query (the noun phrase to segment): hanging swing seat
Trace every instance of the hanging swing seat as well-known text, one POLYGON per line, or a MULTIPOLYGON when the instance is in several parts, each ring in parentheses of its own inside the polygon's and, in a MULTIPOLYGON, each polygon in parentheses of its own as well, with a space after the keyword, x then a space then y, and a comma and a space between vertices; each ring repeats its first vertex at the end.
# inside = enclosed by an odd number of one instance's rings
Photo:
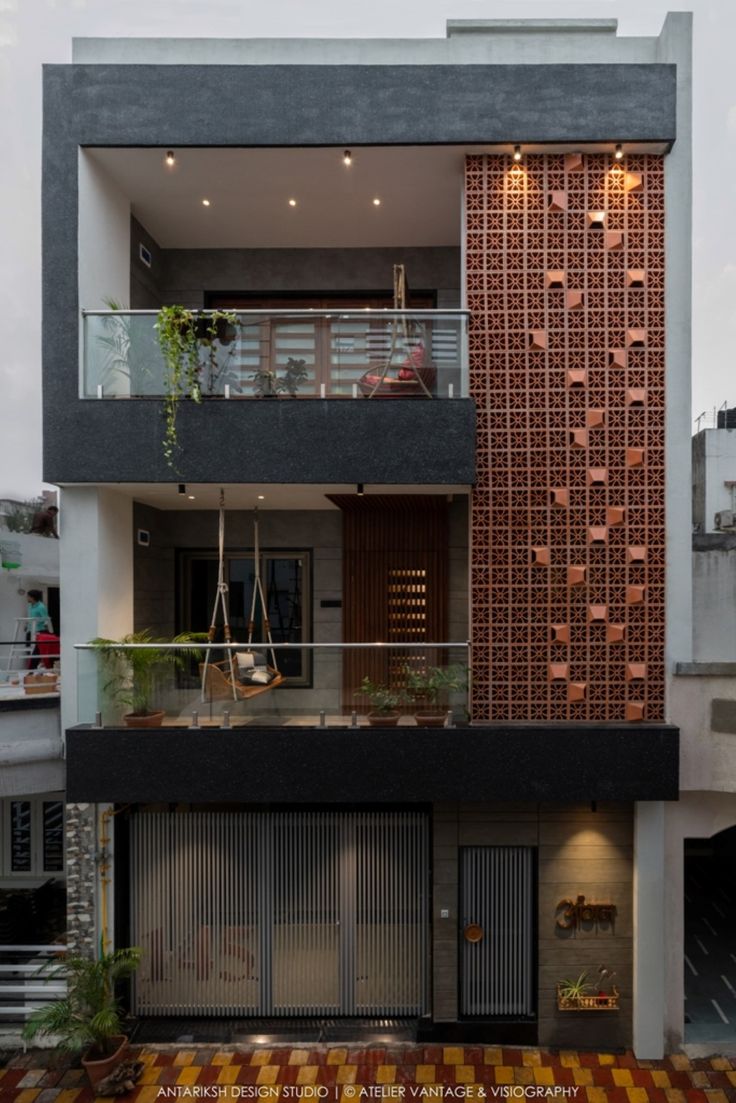
POLYGON ((280 672, 272 666, 265 667, 272 676, 271 680, 264 684, 241 684, 231 673, 229 659, 214 663, 200 664, 200 675, 202 679, 203 696, 208 699, 215 700, 225 698, 246 700, 273 689, 282 683, 284 679, 280 672))

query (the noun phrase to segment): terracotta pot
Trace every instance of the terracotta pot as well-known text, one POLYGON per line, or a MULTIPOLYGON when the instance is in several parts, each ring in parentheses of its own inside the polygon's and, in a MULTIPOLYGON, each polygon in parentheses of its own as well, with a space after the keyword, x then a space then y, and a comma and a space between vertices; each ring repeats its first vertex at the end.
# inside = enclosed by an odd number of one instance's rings
POLYGON ((446 710, 431 710, 433 711, 419 712, 415 712, 415 721, 418 727, 444 727, 446 718, 446 710))
POLYGON ((111 1055, 102 1059, 90 1059, 89 1055, 93 1050, 87 1050, 81 1062, 86 1071, 93 1089, 102 1080, 111 1074, 114 1070, 126 1057, 129 1045, 128 1037, 124 1035, 113 1035, 109 1042, 117 1047, 111 1055))
POLYGON ((400 718, 400 712, 378 712, 374 713, 369 713, 367 717, 370 726, 381 727, 390 726, 392 727, 397 725, 400 718))
POLYGON ((123 718, 126 725, 131 728, 149 728, 161 726, 165 715, 165 710, 159 710, 144 715, 132 714, 134 713, 126 714, 123 718))

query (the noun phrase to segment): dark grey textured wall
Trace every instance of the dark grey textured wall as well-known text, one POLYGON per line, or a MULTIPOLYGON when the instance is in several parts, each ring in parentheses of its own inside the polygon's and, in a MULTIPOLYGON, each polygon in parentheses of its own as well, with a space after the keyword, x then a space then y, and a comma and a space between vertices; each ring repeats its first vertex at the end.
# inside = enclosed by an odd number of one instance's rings
POLYGON ((156 309, 163 303, 160 279, 163 272, 162 251, 155 239, 135 217, 131 217, 130 298, 130 308, 134 310, 143 309, 156 309), (151 254, 152 262, 150 270, 140 259, 139 244, 144 244, 151 254))
POLYGON ((667 725, 505 725, 488 725, 483 727, 444 729, 409 727, 388 729, 368 728, 249 728, 245 731, 173 729, 72 729, 67 732, 67 799, 71 801, 314 802, 538 801, 645 800, 677 800, 679 730, 667 725))

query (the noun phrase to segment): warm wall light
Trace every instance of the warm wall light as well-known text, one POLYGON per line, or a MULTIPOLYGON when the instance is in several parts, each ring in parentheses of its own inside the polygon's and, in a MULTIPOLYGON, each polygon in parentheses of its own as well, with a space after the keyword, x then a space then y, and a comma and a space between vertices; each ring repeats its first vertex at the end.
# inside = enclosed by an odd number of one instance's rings
POLYGON ((617 143, 615 147, 614 157, 616 161, 621 161, 624 155, 623 148, 621 143, 617 143))
POLYGON ((173 150, 168 150, 165 157, 165 162, 168 167, 173 167, 175 164, 175 156, 173 150))
POLYGON ((296 207, 297 203, 297 200, 291 197, 288 201, 289 206, 294 207, 296 207))
POLYGON ((343 164, 346 166, 350 166, 352 163, 352 155, 350 149, 345 149, 343 156, 343 164))
POLYGON ((185 495, 186 493, 186 484, 180 483, 182 484, 178 484, 178 494, 181 495, 185 495))
POLYGON ((518 144, 514 146, 513 157, 514 162, 517 163, 521 162, 522 156, 521 146, 518 144))
POLYGON ((208 208, 211 204, 209 199, 207 198, 203 198, 202 201, 202 205, 208 208))
POLYGON ((377 197, 375 197, 372 201, 374 206, 380 206, 381 204, 381 199, 377 197))
POLYGON ((357 485, 357 489, 356 491, 358 496, 364 496, 364 484, 362 483, 358 483, 357 485))

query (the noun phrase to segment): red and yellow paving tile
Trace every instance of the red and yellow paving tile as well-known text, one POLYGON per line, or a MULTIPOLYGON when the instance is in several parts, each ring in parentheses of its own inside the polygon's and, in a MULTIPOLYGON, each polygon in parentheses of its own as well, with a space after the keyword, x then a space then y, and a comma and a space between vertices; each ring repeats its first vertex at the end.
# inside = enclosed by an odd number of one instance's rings
MULTIPOLYGON (((157 1103, 164 1100, 242 1100, 311 1103, 359 1103, 376 1100, 404 1103, 523 1101, 528 1099, 580 1103, 736 1103, 736 1058, 717 1057, 693 1060, 678 1054, 659 1062, 637 1061, 634 1055, 474 1046, 409 1045, 392 1047, 308 1046, 297 1047, 138 1047, 133 1053, 145 1066, 135 1090, 123 1097, 123 1103, 157 1103)), ((82 1069, 55 1067, 52 1058, 42 1067, 37 1053, 12 1057, 0 1071, 0 1103, 104 1103, 88 1085, 82 1069)))

